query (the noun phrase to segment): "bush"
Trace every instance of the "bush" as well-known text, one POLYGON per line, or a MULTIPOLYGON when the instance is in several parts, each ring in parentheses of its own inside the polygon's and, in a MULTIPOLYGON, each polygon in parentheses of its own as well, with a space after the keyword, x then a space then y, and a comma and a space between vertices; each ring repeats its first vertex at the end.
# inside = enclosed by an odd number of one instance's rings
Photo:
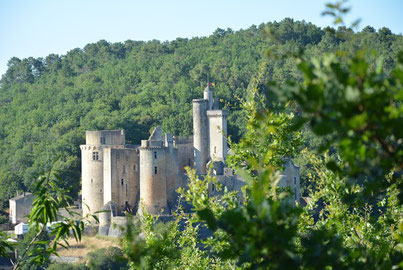
POLYGON ((85 264, 81 263, 79 264, 61 263, 53 263, 46 269, 49 270, 87 270, 88 268, 85 264))
POLYGON ((105 248, 98 249, 92 252, 88 253, 89 262, 88 263, 89 269, 103 270, 118 269, 126 269, 128 262, 123 256, 122 252, 119 248, 115 247, 111 247, 105 248))

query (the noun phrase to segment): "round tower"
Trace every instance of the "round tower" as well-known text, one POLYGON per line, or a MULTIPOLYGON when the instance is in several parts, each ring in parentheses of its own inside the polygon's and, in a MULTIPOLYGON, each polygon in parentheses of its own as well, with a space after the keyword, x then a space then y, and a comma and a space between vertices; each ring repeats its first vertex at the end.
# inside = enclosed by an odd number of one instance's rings
POLYGON ((100 143, 101 137, 101 132, 96 132, 86 131, 87 145, 81 145, 82 163, 82 202, 83 216, 93 213, 97 211, 102 208, 103 204, 103 148, 100 143), (100 142, 96 144, 96 142, 100 142))
POLYGON ((196 170, 198 174, 206 174, 206 165, 208 161, 209 148, 208 139, 208 123, 207 112, 209 104, 209 100, 205 99, 193 99, 193 126, 194 132, 193 130, 194 138, 194 162, 196 170))
POLYGON ((80 146, 82 155, 82 199, 83 217, 90 213, 94 213, 100 210, 104 204, 104 163, 103 165, 104 157, 104 148, 108 148, 117 145, 123 145, 125 141, 125 135, 123 130, 106 130, 102 131, 86 131, 86 144, 80 146))
POLYGON ((140 149, 139 147, 140 155, 140 202, 139 211, 141 212, 143 206, 149 214, 161 214, 161 212, 167 212, 167 194, 166 171, 166 160, 167 150, 163 145, 163 141, 143 140, 140 149))

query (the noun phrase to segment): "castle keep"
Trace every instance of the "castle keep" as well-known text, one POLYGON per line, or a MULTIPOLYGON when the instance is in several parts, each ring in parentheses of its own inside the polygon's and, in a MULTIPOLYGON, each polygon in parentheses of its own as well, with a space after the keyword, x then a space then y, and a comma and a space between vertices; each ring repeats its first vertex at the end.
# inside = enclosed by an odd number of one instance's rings
MULTIPOLYGON (((189 166, 196 169, 197 174, 204 175, 209 164, 212 163, 213 172, 219 181, 230 190, 239 190, 244 183, 238 176, 233 174, 231 168, 226 168, 225 163, 228 150, 226 137, 227 131, 227 111, 219 109, 218 103, 213 97, 212 89, 208 85, 204 91, 202 99, 193 99, 193 136, 189 138, 180 138, 168 133, 164 135, 160 126, 155 128, 148 140, 142 140, 140 145, 130 145, 125 143, 125 130, 86 131, 86 145, 81 145, 82 159, 82 190, 83 216, 102 210, 111 210, 112 216, 123 216, 126 211, 135 214, 145 208, 150 214, 168 214, 175 208, 177 196, 176 191, 178 187, 186 186, 186 177, 184 167, 189 166)), ((299 201, 299 169, 290 160, 286 160, 280 186, 290 186, 295 193, 295 199, 299 201)), ((100 232, 102 226, 110 223, 110 216, 100 213, 100 232)))

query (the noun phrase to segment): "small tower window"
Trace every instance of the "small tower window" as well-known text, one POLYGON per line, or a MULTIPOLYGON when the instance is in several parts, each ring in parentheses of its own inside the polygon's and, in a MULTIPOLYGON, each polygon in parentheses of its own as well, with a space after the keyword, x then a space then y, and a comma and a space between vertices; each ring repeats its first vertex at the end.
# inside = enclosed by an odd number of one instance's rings
POLYGON ((92 154, 92 159, 95 160, 99 160, 99 153, 96 151, 95 150, 92 154))
POLYGON ((137 167, 135 163, 134 166, 134 171, 137 172, 137 167))
POLYGON ((105 144, 105 137, 100 137, 100 142, 101 144, 105 144))
POLYGON ((116 154, 116 159, 120 159, 120 153, 118 151, 116 154))
POLYGON ((294 177, 294 185, 296 185, 296 183, 297 177, 294 177))
POLYGON ((91 183, 93 183, 93 179, 91 179, 91 183))
POLYGON ((123 187, 124 183, 124 179, 121 179, 121 184, 123 187))
POLYGON ((154 171, 156 175, 157 173, 157 167, 154 167, 154 171))
POLYGON ((158 152, 154 151, 154 158, 157 159, 157 153, 158 152))
POLYGON ((214 146, 214 153, 216 153, 217 148, 218 147, 214 146))
POLYGON ((126 167, 127 166, 123 165, 123 174, 126 174, 126 167))

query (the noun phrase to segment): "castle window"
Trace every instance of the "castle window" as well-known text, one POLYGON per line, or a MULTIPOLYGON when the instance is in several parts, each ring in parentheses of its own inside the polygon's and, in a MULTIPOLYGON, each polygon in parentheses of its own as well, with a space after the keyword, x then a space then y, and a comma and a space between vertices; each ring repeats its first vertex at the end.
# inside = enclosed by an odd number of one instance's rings
POLYGON ((126 174, 126 167, 127 166, 123 165, 123 174, 126 174))
POLYGON ((93 179, 91 179, 91 183, 93 183, 93 179))
POLYGON ((124 183, 124 179, 121 179, 121 184, 123 187, 124 183))
POLYGON ((99 153, 96 151, 95 150, 92 154, 92 159, 95 160, 99 160, 99 153))
POLYGON ((217 147, 215 145, 214 149, 214 153, 216 153, 217 147))
POLYGON ((154 154, 154 158, 157 159, 157 152, 155 150, 154 154))
POLYGON ((101 144, 105 144, 105 137, 100 137, 100 142, 101 144))
POLYGON ((294 185, 296 185, 296 181, 297 177, 294 177, 294 185))
POLYGON ((157 167, 154 167, 154 171, 156 175, 157 173, 157 167))
POLYGON ((191 159, 188 159, 188 166, 191 166, 191 159))
POLYGON ((118 151, 116 154, 116 159, 120 159, 120 153, 118 151))
POLYGON ((137 167, 135 163, 134 165, 134 171, 138 172, 137 171, 137 167))

